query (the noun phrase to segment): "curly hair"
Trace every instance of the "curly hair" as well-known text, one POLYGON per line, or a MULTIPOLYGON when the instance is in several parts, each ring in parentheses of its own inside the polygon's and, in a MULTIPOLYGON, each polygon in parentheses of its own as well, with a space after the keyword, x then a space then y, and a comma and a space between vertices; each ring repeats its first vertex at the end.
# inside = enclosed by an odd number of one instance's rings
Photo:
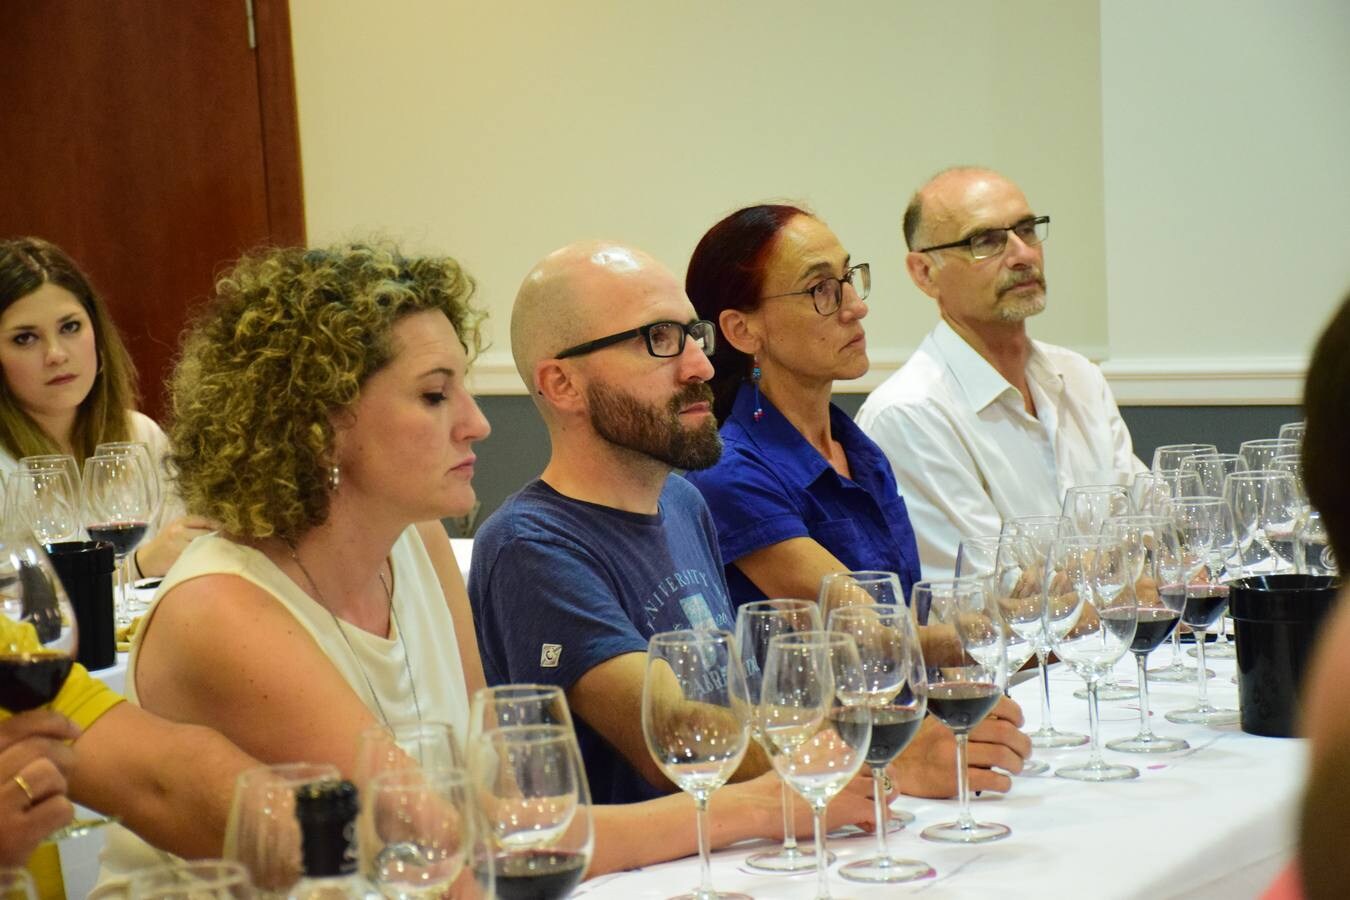
MULTIPOLYGON (((100 443, 131 439, 127 411, 137 406, 136 369, 101 296, 72 258, 56 245, 35 236, 0 241, 0 312, 49 283, 68 290, 83 306, 92 323, 99 366, 90 390, 78 408, 70 439, 78 463, 82 465, 100 443)), ((55 436, 47 434, 17 401, 4 378, 0 376, 0 446, 15 459, 31 455, 62 452, 55 436)))
POLYGON ((428 309, 445 312, 470 358, 481 348, 478 327, 484 315, 468 305, 475 283, 452 258, 406 258, 390 245, 357 243, 319 250, 269 249, 245 256, 216 283, 215 296, 189 329, 171 381, 171 464, 187 509, 218 521, 229 534, 255 539, 275 536, 292 541, 328 517, 330 497, 327 482, 334 436, 333 418, 356 403, 364 382, 393 358, 392 327, 402 316, 428 309))

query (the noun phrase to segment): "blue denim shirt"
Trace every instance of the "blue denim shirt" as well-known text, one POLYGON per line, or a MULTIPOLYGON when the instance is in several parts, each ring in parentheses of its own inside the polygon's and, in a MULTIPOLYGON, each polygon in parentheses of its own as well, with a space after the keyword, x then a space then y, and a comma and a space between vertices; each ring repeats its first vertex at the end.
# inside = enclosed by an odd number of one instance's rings
POLYGON ((811 537, 851 570, 884 570, 898 573, 906 598, 921 574, 916 539, 890 466, 882 451, 840 408, 830 405, 832 435, 843 447, 853 478, 842 478, 781 413, 761 395, 762 420, 754 422, 755 394, 749 384, 741 386, 731 413, 720 429, 725 447, 720 461, 711 469, 685 475, 701 491, 713 515, 733 606, 737 606, 766 597, 733 563, 740 558, 768 546, 796 537, 811 537))

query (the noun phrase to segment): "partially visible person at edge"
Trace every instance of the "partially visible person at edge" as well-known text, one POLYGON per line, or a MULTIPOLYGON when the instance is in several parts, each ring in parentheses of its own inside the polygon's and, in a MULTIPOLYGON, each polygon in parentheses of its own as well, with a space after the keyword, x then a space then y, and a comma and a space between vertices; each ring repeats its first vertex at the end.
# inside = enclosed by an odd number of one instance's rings
MULTIPOLYGON (((135 368, 104 303, 72 259, 59 248, 43 239, 28 237, 0 242, 0 419, 0 473, 11 474, 24 456, 67 453, 81 466, 101 442, 134 441, 146 444, 161 479, 168 441, 157 423, 134 409, 136 401, 135 368)), ((128 558, 129 577, 164 574, 189 542, 212 528, 209 520, 185 514, 177 495, 166 488, 160 508, 142 542, 128 558)))
MULTIPOLYGON (((712 227, 698 243, 689 264, 685 288, 699 316, 718 326, 712 385, 724 450, 717 465, 685 476, 702 492, 712 512, 733 604, 772 597, 817 597, 822 576, 841 571, 876 570, 897 572, 906 596, 919 576, 918 552, 906 508, 883 452, 830 400, 834 381, 861 377, 869 367, 863 323, 871 274, 866 263, 856 263, 828 226, 807 211, 788 205, 760 205, 736 211, 712 227)), ((1004 699, 971 738, 971 776, 977 790, 1009 790, 1011 779, 991 767, 1017 772, 1030 752, 1029 740, 1018 730, 1023 717, 1015 701, 1004 699)), ((923 735, 899 761, 901 791, 928 796, 949 796, 955 791, 954 736, 936 720, 927 721, 923 735), (934 779, 929 766, 911 764, 924 758, 951 777, 934 779)))
POLYGON ((1045 309, 1044 239, 1048 236, 1049 216, 1036 215, 1020 188, 993 170, 961 166, 939 173, 917 190, 904 213, 905 263, 913 283, 936 302, 940 320, 909 360, 868 396, 855 419, 888 456, 917 534, 924 577, 950 577, 961 537, 998 534, 1004 521, 1013 517, 1059 513, 1065 491, 1076 484, 1123 483, 1146 467, 1134 456, 1130 437, 1101 370, 1077 352, 1030 339, 1025 321, 1045 309))
MULTIPOLYGON (((721 452, 708 381, 712 375, 713 325, 699 320, 678 280, 667 268, 642 251, 607 241, 578 241, 545 257, 527 274, 512 309, 511 338, 513 359, 548 429, 552 453, 543 474, 506 501, 476 532, 469 586, 488 683, 541 682, 562 686, 570 702, 594 797, 621 804, 676 791, 649 754, 643 734, 641 710, 648 640, 657 631, 706 627, 733 630, 734 622, 711 518, 698 492, 672 470, 706 468, 721 452)), ((869 820, 870 779, 859 778, 831 804, 830 815, 844 822, 869 820)), ((753 779, 715 794, 730 805, 738 790, 766 782, 767 760, 754 746, 732 780, 753 779)))
MULTIPOLYGON (((1311 742, 1311 762, 1301 809, 1297 868, 1292 867, 1274 897, 1297 897, 1301 894, 1316 899, 1345 897, 1350 879, 1350 861, 1345 848, 1350 829, 1350 712, 1343 687, 1350 679, 1350 657, 1344 650, 1350 643, 1350 606, 1343 588, 1334 613, 1322 625, 1315 656, 1303 680, 1302 732, 1311 742)), ((1350 474, 1345 463, 1350 437, 1350 297, 1349 293, 1320 337, 1307 370, 1304 403, 1306 426, 1302 450, 1304 482, 1310 503, 1321 515, 1333 553, 1343 568, 1350 559, 1350 474)))
MULTIPOLYGON (((213 726, 264 762, 327 762, 353 778, 359 734, 372 725, 419 721, 446 721, 461 735, 467 733, 469 695, 484 684, 467 597, 441 518, 466 514, 475 501, 473 447, 490 429, 464 383, 480 315, 468 305, 474 284, 452 258, 406 258, 391 247, 358 244, 322 250, 278 249, 244 258, 217 283, 216 296, 190 329, 172 380, 174 469, 187 505, 222 523, 222 530, 194 541, 166 578, 132 648, 128 699, 172 720, 213 726)), ((691 801, 681 796, 630 809, 597 808, 593 874, 686 855, 696 848, 691 801)), ((765 779, 723 804, 720 843, 773 832, 777 786, 765 779)), ((105 882, 165 858, 124 831, 114 830, 105 853, 105 882)))

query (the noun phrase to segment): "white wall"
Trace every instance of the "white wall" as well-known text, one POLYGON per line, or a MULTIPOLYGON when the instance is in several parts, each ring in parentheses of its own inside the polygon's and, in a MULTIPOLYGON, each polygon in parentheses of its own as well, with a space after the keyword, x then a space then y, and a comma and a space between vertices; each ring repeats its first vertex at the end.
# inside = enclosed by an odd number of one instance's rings
POLYGON ((1111 362, 1105 366, 1121 402, 1298 402, 1307 352, 1337 302, 1350 287, 1350 2, 1340 0, 1101 0, 1101 47, 1107 288, 1111 362))
POLYGON ((1037 335, 1101 357, 1107 345, 1098 4, 1057 0, 965 0, 959 3, 871 0, 827 4, 809 0, 573 0, 569 2, 405 0, 377 4, 352 0, 291 0, 308 227, 315 244, 378 230, 416 249, 458 256, 480 281, 480 300, 492 313, 494 347, 475 368, 479 392, 521 392, 509 355, 505 326, 514 292, 527 269, 545 252, 582 236, 611 236, 645 247, 681 274, 697 238, 717 219, 738 206, 770 198, 803 199, 829 222, 856 259, 873 263, 869 331, 874 371, 854 386, 865 390, 902 362, 935 320, 932 302, 913 288, 903 270, 899 219, 910 194, 933 170, 970 161, 1001 168, 1023 186, 1035 207, 1054 216, 1047 260, 1051 308, 1034 326, 1037 335))

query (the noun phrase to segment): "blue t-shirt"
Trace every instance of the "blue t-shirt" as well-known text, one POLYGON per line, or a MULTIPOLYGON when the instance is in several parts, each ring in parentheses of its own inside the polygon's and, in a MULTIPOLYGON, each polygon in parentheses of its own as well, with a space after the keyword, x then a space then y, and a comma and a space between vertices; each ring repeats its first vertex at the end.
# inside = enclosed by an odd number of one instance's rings
MULTIPOLYGON (((655 516, 633 513, 568 498, 538 479, 507 500, 476 532, 468 584, 478 643, 487 683, 549 683, 568 689, 592 667, 623 653, 645 652, 652 633, 689 628, 735 629, 710 515, 700 495, 684 480, 671 475, 663 489, 655 516)), ((633 802, 661 795, 599 733, 577 718, 577 733, 595 803, 633 802)))
POLYGON ((733 564, 741 557, 788 539, 809 536, 852 570, 878 570, 898 573, 906 598, 920 575, 917 541, 890 465, 880 448, 838 407, 830 405, 831 432, 844 450, 853 479, 843 478, 774 406, 761 396, 762 420, 754 422, 755 397, 748 384, 739 390, 732 411, 720 429, 725 450, 715 467, 685 475, 702 493, 713 515, 722 558, 727 561, 726 578, 734 606, 766 598, 763 592, 733 564))

